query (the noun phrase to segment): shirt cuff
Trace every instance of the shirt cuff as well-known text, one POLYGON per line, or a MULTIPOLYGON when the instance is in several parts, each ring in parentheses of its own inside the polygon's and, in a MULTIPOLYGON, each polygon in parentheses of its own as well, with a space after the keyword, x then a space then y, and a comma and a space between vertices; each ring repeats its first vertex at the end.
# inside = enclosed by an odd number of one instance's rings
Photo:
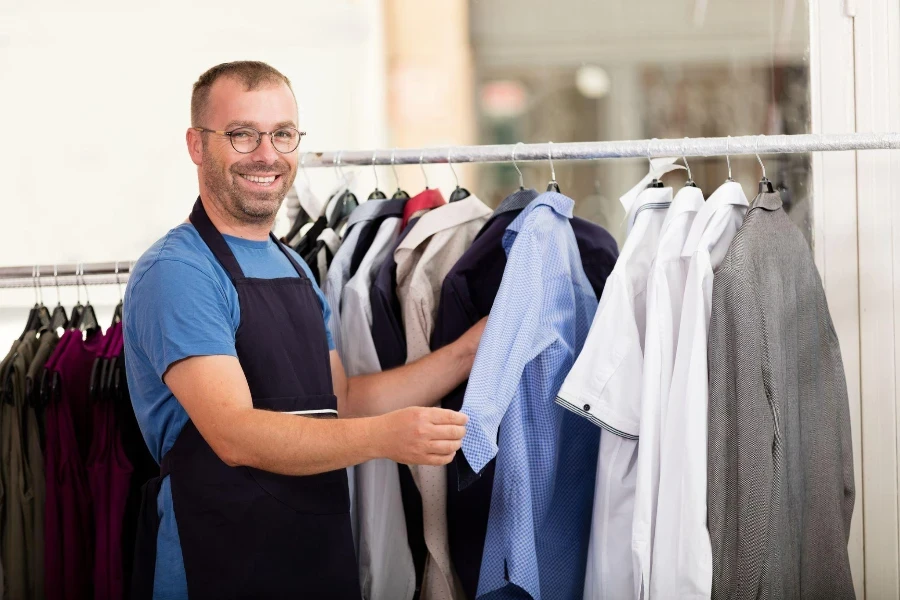
POLYGON ((488 463, 496 457, 498 449, 497 445, 478 424, 473 423, 472 415, 469 415, 470 421, 462 444, 461 451, 457 456, 457 464, 459 472, 459 480, 458 489, 463 490, 479 479, 488 463))
POLYGON ((591 400, 579 400, 565 390, 560 390, 556 398, 556 404, 586 419, 607 431, 628 440, 637 440, 639 436, 639 424, 631 419, 622 418, 607 411, 602 410, 602 404, 591 400))

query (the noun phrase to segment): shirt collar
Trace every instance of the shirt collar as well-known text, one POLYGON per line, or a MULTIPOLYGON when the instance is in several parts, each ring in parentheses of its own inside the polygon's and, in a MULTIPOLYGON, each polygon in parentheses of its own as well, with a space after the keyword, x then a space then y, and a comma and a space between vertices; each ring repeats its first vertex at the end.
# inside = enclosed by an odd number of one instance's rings
POLYGON ((628 216, 628 222, 627 231, 630 232, 639 214, 645 210, 669 208, 672 200, 672 187, 665 187, 663 188, 645 188, 639 195, 634 203, 628 216))
MULTIPOLYGON (((443 230, 449 229, 480 218, 485 218, 491 214, 492 210, 473 194, 464 199, 441 206, 422 215, 419 220, 397 249, 414 249, 430 237, 443 230)), ((413 200, 408 200, 407 206, 413 200)))
POLYGON ((505 250, 508 253, 517 235, 524 226, 525 221, 531 213, 539 206, 548 206, 557 214, 569 220, 573 218, 574 200, 560 193, 554 192, 546 192, 539 195, 530 203, 525 208, 510 224, 504 232, 502 243, 505 250))
POLYGON ((493 214, 492 218, 504 213, 518 210, 522 210, 528 206, 539 194, 535 189, 519 189, 514 192, 505 198, 495 210, 493 214))
POLYGON ((704 203, 703 193, 699 188, 691 186, 685 186, 676 194, 668 210, 662 228, 664 231, 672 221, 680 215, 689 212, 697 212, 704 203))
POLYGON ((348 229, 358 223, 375 219, 385 215, 387 211, 395 210, 396 201, 388 199, 381 199, 379 200, 368 200, 359 204, 351 213, 348 219, 348 229))
POLYGON ((758 208, 761 208, 768 211, 773 211, 781 209, 783 204, 778 192, 769 193, 765 192, 759 194, 754 200, 751 206, 751 210, 758 208))
POLYGON ((719 187, 707 200, 698 212, 693 222, 682 252, 682 257, 691 257, 698 248, 706 228, 720 208, 727 206, 748 206, 748 202, 740 185, 733 181, 728 181, 719 187))
POLYGON ((403 213, 403 224, 404 226, 415 213, 425 210, 430 210, 446 204, 446 203, 439 189, 433 189, 429 188, 406 201, 403 213))

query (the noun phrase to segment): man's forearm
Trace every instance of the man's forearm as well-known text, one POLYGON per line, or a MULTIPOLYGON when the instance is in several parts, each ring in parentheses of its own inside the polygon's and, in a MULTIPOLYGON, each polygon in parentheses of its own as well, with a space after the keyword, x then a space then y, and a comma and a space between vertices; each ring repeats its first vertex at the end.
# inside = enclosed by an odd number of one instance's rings
POLYGON ((471 370, 477 347, 460 340, 428 355, 415 362, 385 372, 353 377, 348 380, 347 415, 355 417, 377 415, 412 406, 434 406, 443 398, 467 378, 471 370))
POLYGON ((249 408, 237 411, 230 416, 232 425, 222 437, 222 451, 225 462, 233 466, 249 466, 284 475, 310 475, 348 467, 380 456, 374 436, 375 419, 319 419, 249 408))

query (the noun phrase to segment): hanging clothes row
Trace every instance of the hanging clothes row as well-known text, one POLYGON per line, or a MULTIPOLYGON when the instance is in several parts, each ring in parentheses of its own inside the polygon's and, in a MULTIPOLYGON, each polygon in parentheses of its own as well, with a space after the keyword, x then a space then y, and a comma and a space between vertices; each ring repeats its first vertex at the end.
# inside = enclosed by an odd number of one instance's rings
POLYGON ((3 399, 1 419, 3 446, 0 455, 4 499, 0 555, 4 576, 4 597, 28 599, 97 599, 120 600, 125 597, 130 573, 141 484, 157 470, 140 433, 129 399, 124 367, 121 304, 116 308, 111 326, 103 333, 89 299, 86 305, 77 302, 70 319, 61 303, 51 313, 40 301, 33 306, 23 333, 0 364, 0 395, 3 399))
POLYGON ((808 243, 786 214, 772 184, 763 176, 758 197, 750 204, 738 183, 729 180, 707 198, 690 180, 675 196, 659 179, 675 165, 651 163, 651 173, 623 198, 628 232, 621 254, 608 231, 573 216, 574 201, 561 193, 554 177, 544 194, 520 186, 494 210, 460 187, 448 204, 438 190, 428 189, 413 197, 373 198, 353 209, 322 284, 331 309, 330 327, 348 374, 357 375, 397 367, 456 340, 482 317, 489 316, 470 379, 441 402, 470 416, 461 452, 447 468, 407 467, 384 460, 358 465, 353 475, 354 530, 364 597, 369 600, 404 598, 619 598, 854 597, 846 547, 854 499, 848 400, 838 345, 808 243))

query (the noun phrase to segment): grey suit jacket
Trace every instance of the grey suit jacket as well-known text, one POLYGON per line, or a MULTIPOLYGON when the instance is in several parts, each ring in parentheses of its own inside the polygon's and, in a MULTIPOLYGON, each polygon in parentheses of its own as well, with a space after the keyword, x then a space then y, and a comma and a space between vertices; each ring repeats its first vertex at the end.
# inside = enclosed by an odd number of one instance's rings
POLYGON ((754 202, 714 278, 709 340, 708 523, 713 552, 713 599, 760 598, 854 598, 847 548, 855 495, 848 397, 839 345, 828 310, 822 284, 805 239, 783 210, 778 194, 761 194, 754 202))

